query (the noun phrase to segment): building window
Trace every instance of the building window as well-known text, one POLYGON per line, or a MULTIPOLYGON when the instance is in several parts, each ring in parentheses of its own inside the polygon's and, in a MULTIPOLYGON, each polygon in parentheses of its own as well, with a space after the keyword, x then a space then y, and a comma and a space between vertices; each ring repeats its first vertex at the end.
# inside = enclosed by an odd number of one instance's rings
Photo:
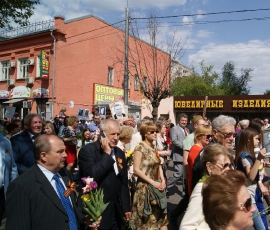
POLYGON ((134 80, 134 90, 139 90, 139 76, 136 74, 135 73, 134 80))
POLYGON ((24 58, 26 59, 19 59, 18 62, 18 79, 23 79, 27 77, 28 77, 28 58, 24 58))
POLYGON ((143 77, 143 84, 142 84, 144 91, 147 91, 147 77, 143 77))
POLYGON ((4 61, 0 63, 1 72, 0 73, 0 79, 1 81, 5 81, 5 80, 9 79, 9 61, 4 61))
POLYGON ((114 69, 110 67, 108 67, 108 85, 113 85, 114 69))

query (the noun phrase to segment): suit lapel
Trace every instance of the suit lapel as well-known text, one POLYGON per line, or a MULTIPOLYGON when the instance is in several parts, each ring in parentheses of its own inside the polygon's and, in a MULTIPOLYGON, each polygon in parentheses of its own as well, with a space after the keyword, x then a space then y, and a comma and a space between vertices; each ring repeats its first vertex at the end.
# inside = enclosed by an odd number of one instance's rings
POLYGON ((35 167, 33 169, 36 175, 37 182, 40 183, 41 187, 41 189, 44 193, 55 205, 60 210, 64 213, 66 214, 66 212, 62 204, 60 199, 51 184, 46 177, 42 172, 36 164, 35 167))

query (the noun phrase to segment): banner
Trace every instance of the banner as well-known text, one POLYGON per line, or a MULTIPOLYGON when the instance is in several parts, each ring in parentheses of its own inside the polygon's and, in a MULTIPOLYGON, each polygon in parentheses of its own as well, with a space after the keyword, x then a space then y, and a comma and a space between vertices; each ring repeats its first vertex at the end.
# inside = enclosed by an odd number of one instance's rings
POLYGON ((34 90, 33 89, 32 96, 33 94, 33 98, 48 98, 49 96, 49 90, 45 88, 38 88, 34 90))
POLYGON ((49 63, 50 65, 49 58, 49 52, 41 51, 40 56, 40 77, 43 78, 48 78, 49 76, 49 63))
POLYGON ((15 113, 16 108, 14 107, 6 106, 5 109, 5 116, 4 114, 5 118, 13 118, 13 117, 15 113))
POLYGON ((9 92, 5 90, 0 90, 0 99, 9 99, 9 92))
POLYGON ((22 86, 18 86, 14 88, 11 91, 11 98, 26 98, 30 97, 30 91, 31 91, 29 87, 22 86))

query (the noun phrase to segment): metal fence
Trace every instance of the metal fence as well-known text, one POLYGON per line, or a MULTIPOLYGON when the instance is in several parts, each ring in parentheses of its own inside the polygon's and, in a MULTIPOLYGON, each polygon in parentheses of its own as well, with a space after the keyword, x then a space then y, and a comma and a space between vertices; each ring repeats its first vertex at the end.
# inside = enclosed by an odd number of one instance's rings
POLYGON ((34 23, 27 26, 19 27, 9 30, 8 29, 4 29, 0 30, 0 38, 5 39, 11 39, 13 38, 31 34, 34 33, 52 29, 54 28, 55 20, 53 19, 45 21, 43 21, 34 23))

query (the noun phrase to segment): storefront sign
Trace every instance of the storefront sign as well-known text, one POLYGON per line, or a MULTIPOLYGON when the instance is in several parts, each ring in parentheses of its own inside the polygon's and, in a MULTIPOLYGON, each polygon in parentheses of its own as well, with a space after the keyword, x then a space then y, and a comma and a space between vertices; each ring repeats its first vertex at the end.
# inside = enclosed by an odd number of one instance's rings
POLYGON ((124 94, 124 90, 123 89, 106 86, 97 84, 94 84, 94 91, 93 89, 94 95, 94 102, 92 103, 96 104, 97 102, 106 101, 106 100, 110 101, 114 101, 118 99, 121 100, 124 94))
MULTIPOLYGON (((204 106, 204 101, 202 100, 188 100, 186 101, 182 100, 180 101, 175 101, 175 103, 174 107, 177 108, 203 108, 204 106)), ((208 108, 223 108, 223 100, 208 100, 206 106, 208 108)))
POLYGON ((33 98, 48 98, 49 96, 49 90, 45 88, 38 88, 34 90, 32 94, 33 96, 33 98))
POLYGON ((0 99, 8 99, 9 97, 9 91, 4 90, 0 90, 0 99))
POLYGON ((270 100, 260 99, 256 99, 254 100, 233 100, 232 103, 232 108, 270 108, 270 100))
POLYGON ((49 52, 41 51, 40 56, 40 77, 43 78, 48 78, 49 76, 49 63, 50 65, 49 58, 49 52))
POLYGON ((19 86, 15 87, 15 88, 11 90, 11 98, 25 98, 30 97, 30 88, 28 87, 22 86, 19 86))

